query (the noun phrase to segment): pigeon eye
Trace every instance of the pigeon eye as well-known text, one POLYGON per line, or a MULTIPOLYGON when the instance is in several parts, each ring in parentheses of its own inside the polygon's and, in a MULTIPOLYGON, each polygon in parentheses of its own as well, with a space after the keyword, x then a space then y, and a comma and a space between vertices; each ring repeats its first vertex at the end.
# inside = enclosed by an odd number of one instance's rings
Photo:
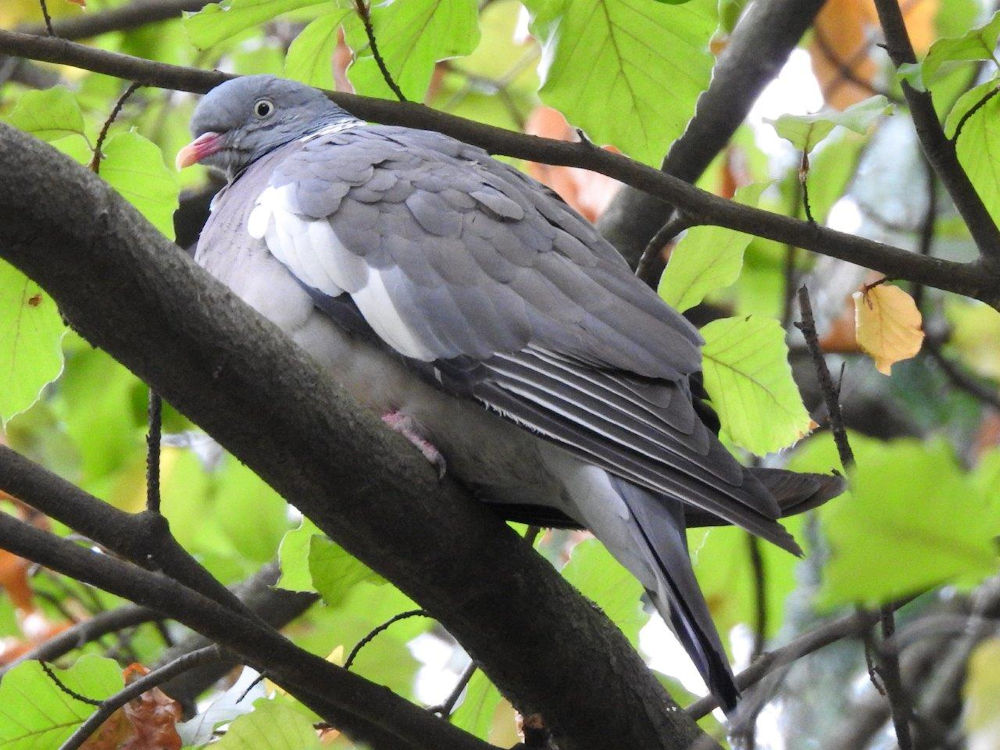
POLYGON ((256 117, 261 118, 265 118, 269 116, 274 112, 275 108, 274 104, 268 99, 258 99, 253 106, 253 111, 256 117))

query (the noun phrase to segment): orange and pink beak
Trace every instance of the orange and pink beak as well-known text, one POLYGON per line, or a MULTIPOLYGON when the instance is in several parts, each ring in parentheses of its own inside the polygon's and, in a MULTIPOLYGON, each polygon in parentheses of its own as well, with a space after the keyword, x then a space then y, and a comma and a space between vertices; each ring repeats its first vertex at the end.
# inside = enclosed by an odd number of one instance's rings
POLYGON ((223 134, 209 131, 201 135, 193 141, 182 148, 177 154, 175 163, 178 170, 192 165, 221 150, 223 146, 223 134))

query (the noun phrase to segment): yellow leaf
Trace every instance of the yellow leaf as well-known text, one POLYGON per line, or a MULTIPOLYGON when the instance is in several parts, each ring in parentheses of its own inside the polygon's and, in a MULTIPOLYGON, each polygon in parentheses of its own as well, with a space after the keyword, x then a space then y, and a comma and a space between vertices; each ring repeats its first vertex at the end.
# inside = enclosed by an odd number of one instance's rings
POLYGON ((1000 639, 993 638, 985 641, 974 650, 969 659, 967 680, 964 689, 966 708, 963 720, 967 734, 969 750, 986 750, 1000 746, 1000 717, 995 710, 1000 700, 1000 639))
POLYGON ((861 349, 874 359, 877 370, 886 375, 890 375, 892 364, 914 356, 919 352, 924 336, 922 329, 922 317, 912 297, 900 288, 885 284, 881 284, 854 293, 856 333, 858 343, 861 349))

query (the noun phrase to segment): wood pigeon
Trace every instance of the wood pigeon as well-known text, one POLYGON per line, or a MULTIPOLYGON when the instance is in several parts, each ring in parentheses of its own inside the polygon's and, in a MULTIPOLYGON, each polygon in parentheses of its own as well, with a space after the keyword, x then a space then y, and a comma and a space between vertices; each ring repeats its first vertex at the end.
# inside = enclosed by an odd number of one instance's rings
POLYGON ((176 156, 179 168, 198 162, 223 170, 229 178, 200 237, 195 260, 301 345, 357 399, 406 436, 434 463, 513 519, 588 527, 644 586, 725 709, 734 709, 738 696, 730 666, 691 567, 684 533, 688 524, 733 523, 798 555, 801 549, 776 518, 814 506, 842 491, 840 477, 745 469, 721 446, 715 415, 701 399, 699 333, 635 276, 614 248, 587 222, 549 189, 477 148, 435 132, 363 123, 308 86, 268 76, 249 76, 222 83, 202 99, 190 122, 195 139, 176 156))

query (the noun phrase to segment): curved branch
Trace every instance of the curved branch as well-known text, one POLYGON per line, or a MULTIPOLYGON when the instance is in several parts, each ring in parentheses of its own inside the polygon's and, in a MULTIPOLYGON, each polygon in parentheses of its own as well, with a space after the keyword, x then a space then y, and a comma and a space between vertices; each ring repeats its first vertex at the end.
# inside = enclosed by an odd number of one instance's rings
POLYGON ((452 482, 442 482, 403 437, 385 429, 380 420, 354 404, 308 356, 172 245, 99 179, 47 145, 0 124, 0 255, 38 282, 82 336, 109 352, 253 469, 343 547, 396 584, 439 620, 521 710, 543 713, 565 748, 686 748, 700 731, 672 702, 624 637, 506 525, 452 482))
POLYGON ((220 662, 226 657, 218 646, 209 646, 181 657, 166 665, 157 669, 127 685, 119 692, 101 702, 97 710, 81 724, 62 745, 60 750, 76 750, 86 743, 105 721, 120 708, 130 701, 137 698, 146 692, 185 672, 205 665, 220 662))
MULTIPOLYGON (((936 113, 930 92, 919 91, 904 80, 900 84, 909 106, 919 140, 927 159, 941 180, 966 224, 983 258, 993 267, 1000 265, 1000 231, 958 159, 954 142, 947 138, 936 113)), ((885 34, 886 48, 895 66, 916 62, 916 56, 910 41, 897 0, 875 0, 876 10, 885 34)))
MULTIPOLYGON (((571 143, 521 134, 442 113, 412 102, 396 102, 337 92, 328 96, 363 119, 439 131, 496 153, 553 164, 578 167, 599 172, 667 201, 684 212, 692 224, 710 224, 727 227, 861 265, 896 279, 904 279, 979 299, 992 305, 1000 304, 1000 274, 979 263, 962 263, 921 256, 902 249, 720 198, 697 188, 684 181, 623 156, 583 143, 571 143)), ((202 93, 232 76, 154 62, 59 40, 0 31, 0 52, 77 66, 149 85, 202 93)))
MULTIPOLYGON (((88 13, 77 17, 53 20, 52 29, 55 36, 67 40, 79 40, 114 31, 125 31, 141 27, 149 24, 177 18, 185 11, 198 11, 213 0, 137 0, 127 5, 95 13, 88 13)), ((27 25, 17 28, 21 33, 38 35, 46 33, 46 27, 42 25, 27 25)))

